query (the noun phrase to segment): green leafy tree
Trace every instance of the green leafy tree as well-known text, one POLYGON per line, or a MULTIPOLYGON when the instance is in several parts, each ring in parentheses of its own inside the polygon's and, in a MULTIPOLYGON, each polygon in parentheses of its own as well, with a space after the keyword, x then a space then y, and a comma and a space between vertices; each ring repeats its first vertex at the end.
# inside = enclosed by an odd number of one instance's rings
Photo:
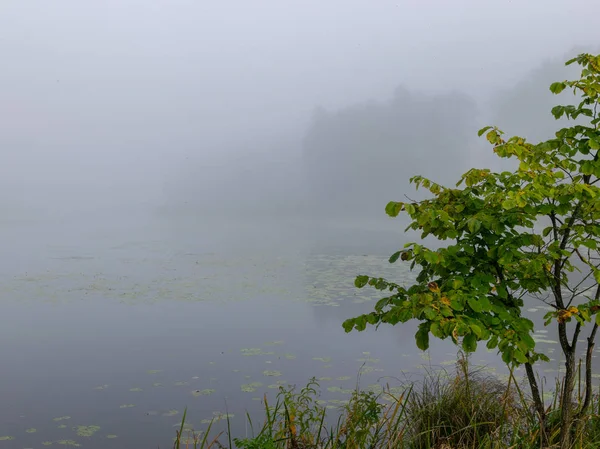
POLYGON ((455 188, 445 187, 421 176, 411 177, 411 183, 428 190, 433 197, 419 202, 390 202, 385 209, 389 216, 396 217, 402 212, 408 214, 411 222, 408 228, 450 243, 433 250, 420 243, 409 243, 390 257, 390 262, 403 261, 417 271, 416 281, 410 286, 400 285, 379 277, 361 275, 354 280, 358 289, 368 285, 391 294, 377 302, 373 312, 344 321, 345 331, 364 330, 367 325, 398 324, 413 319, 420 321, 415 337, 417 347, 425 351, 429 346, 430 335, 442 339, 449 338, 468 352, 475 351, 479 342, 485 342, 488 348, 496 348, 506 364, 524 365, 540 425, 542 444, 547 443, 546 426, 546 410, 535 376, 534 363, 549 359, 537 350, 533 337, 534 323, 522 315, 524 303, 536 297, 553 308, 546 316, 546 325, 556 325, 565 362, 564 387, 562 393, 560 443, 562 448, 570 447, 571 431, 587 415, 592 395, 592 353, 600 319, 600 139, 598 107, 600 92, 600 56, 581 54, 565 64, 578 63, 582 69, 580 79, 553 83, 549 88, 555 95, 568 88, 577 95, 579 105, 557 106, 551 110, 555 118, 587 118, 585 124, 573 124, 557 131, 554 138, 534 145, 519 137, 503 138, 503 134, 497 127, 487 127, 479 131, 492 144, 497 157, 517 159, 519 166, 515 171, 496 173, 486 169, 472 169, 463 175, 455 188), (573 398, 579 338, 584 330, 587 334, 585 353, 585 389, 581 402, 573 398))

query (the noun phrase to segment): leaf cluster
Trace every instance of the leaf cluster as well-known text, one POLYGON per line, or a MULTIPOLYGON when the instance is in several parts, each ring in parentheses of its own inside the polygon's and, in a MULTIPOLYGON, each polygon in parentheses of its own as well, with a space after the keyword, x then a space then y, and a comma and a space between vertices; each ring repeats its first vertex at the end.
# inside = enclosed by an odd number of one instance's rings
POLYGON ((549 88, 555 95, 569 88, 581 97, 579 105, 557 106, 551 110, 556 118, 576 119, 580 116, 590 118, 586 125, 575 124, 558 130, 553 139, 533 144, 518 136, 505 139, 498 127, 485 127, 478 132, 487 139, 498 157, 518 159, 518 170, 497 173, 487 169, 472 169, 465 173, 454 188, 445 187, 421 176, 411 177, 411 183, 430 192, 431 198, 417 202, 389 202, 385 212, 393 218, 404 212, 411 220, 406 230, 418 230, 423 238, 430 236, 450 243, 436 250, 416 242, 409 243, 390 257, 390 263, 407 263, 417 273, 415 282, 411 286, 399 285, 382 278, 362 275, 355 279, 356 288, 368 286, 390 293, 376 304, 373 312, 344 321, 345 331, 364 330, 367 325, 398 324, 413 319, 420 321, 415 338, 417 346, 423 350, 428 349, 430 335, 442 339, 450 338, 469 352, 475 351, 479 341, 485 341, 489 349, 497 348, 506 363, 530 363, 548 358, 535 350, 534 323, 523 316, 523 302, 537 296, 553 310, 546 315, 548 325, 554 318, 561 326, 575 319, 578 334, 581 327, 594 319, 599 322, 600 244, 600 134, 597 108, 600 92, 600 56, 583 54, 566 63, 582 65, 581 79, 554 83, 549 88), (572 281, 569 276, 577 269, 580 280, 572 281))

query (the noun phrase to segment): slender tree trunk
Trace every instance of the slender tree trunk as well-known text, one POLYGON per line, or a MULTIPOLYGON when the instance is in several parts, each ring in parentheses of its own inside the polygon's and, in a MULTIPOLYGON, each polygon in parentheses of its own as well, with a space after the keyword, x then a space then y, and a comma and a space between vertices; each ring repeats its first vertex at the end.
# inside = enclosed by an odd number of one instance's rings
POLYGON ((525 364, 527 378, 528 380, 535 408, 538 418, 540 433, 540 443, 543 448, 548 447, 548 439, 546 413, 542 396, 540 392, 533 368, 529 362, 525 364))
POLYGON ((560 441, 560 449, 571 449, 571 435, 573 424, 573 405, 572 401, 575 384, 575 354, 573 350, 569 350, 565 355, 566 359, 565 363, 566 371, 564 379, 564 384, 562 393, 561 416, 560 441))

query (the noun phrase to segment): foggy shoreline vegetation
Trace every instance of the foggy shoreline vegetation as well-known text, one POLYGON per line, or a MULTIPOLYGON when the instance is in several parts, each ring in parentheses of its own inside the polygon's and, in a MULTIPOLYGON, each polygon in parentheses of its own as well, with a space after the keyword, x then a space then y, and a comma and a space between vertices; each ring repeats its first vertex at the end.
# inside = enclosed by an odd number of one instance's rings
MULTIPOLYGON (((264 411, 262 419, 246 415, 247 429, 245 438, 230 434, 230 415, 225 414, 212 420, 203 430, 195 429, 187 424, 187 411, 184 415, 174 438, 174 449, 189 448, 200 449, 217 448, 236 449, 469 449, 539 449, 539 424, 534 416, 534 406, 526 391, 527 386, 511 372, 506 383, 487 371, 484 367, 473 367, 465 354, 459 352, 454 372, 444 369, 427 369, 422 380, 392 387, 388 385, 377 390, 356 388, 339 407, 328 406, 326 401, 320 400, 321 388, 318 381, 313 378, 304 386, 280 386, 275 398, 265 395, 262 400, 264 411), (210 430, 220 421, 224 421, 226 429, 219 432, 210 430)), ((581 428, 572 436, 577 448, 590 449, 600 446, 600 396, 594 395, 591 406, 592 412, 581 428)), ((560 424, 560 383, 558 379, 554 390, 549 392, 548 427, 552 440, 556 441, 560 424)))
MULTIPOLYGON (((279 386, 279 393, 274 401, 265 394, 263 398, 264 420, 256 432, 250 414, 246 416, 252 433, 243 438, 231 436, 228 414, 224 416, 228 429, 213 437, 209 436, 212 421, 205 433, 196 433, 193 428, 186 427, 186 412, 183 417, 173 445, 178 449, 183 445, 203 448, 207 447, 293 449, 379 448, 436 449, 468 448, 489 449, 535 448, 542 447, 594 448, 600 446, 600 395, 593 393, 592 379, 594 375, 591 365, 595 334, 600 321, 597 317, 588 343, 585 367, 575 361, 576 353, 566 365, 566 372, 574 368, 569 381, 566 374, 556 380, 555 386, 545 393, 539 392, 530 357, 532 349, 526 349, 527 355, 519 364, 527 364, 527 382, 516 378, 513 371, 518 364, 512 364, 502 356, 510 371, 507 383, 481 369, 474 369, 469 362, 468 356, 459 351, 455 374, 450 374, 444 370, 426 370, 423 380, 391 390, 389 386, 378 391, 357 387, 338 410, 332 423, 327 413, 326 401, 320 401, 320 385, 314 377, 300 391, 294 386, 279 386), (576 411, 581 410, 576 421, 565 421, 565 403, 576 411), (222 436, 227 439, 227 446, 219 440, 222 436)), ((382 298, 375 307, 376 312, 349 319, 343 324, 347 333, 353 329, 364 330, 367 324, 378 325, 385 322, 394 324, 407 322, 381 305, 394 303, 394 307, 417 310, 419 305, 411 302, 411 295, 382 298), (376 314, 389 314, 389 321, 378 318, 376 314)), ((327 144, 326 132, 319 133, 319 127, 326 129, 340 123, 357 121, 352 126, 341 125, 346 131, 360 127, 363 122, 361 118, 355 119, 352 113, 330 117, 323 111, 317 111, 313 131, 317 138, 309 134, 306 147, 319 154, 337 146, 327 144)), ((597 77, 589 73, 600 73, 599 57, 580 55, 582 61, 590 61, 590 71, 584 67, 580 80, 553 83, 549 90, 556 94, 571 84, 584 91, 589 103, 578 97, 579 108, 597 104, 597 96, 592 89, 599 85, 597 77)), ((347 182, 341 184, 333 203, 341 206, 339 211, 344 217, 345 207, 342 199, 346 193, 354 200, 360 191, 353 191, 352 180, 358 178, 363 171, 342 167, 349 172, 347 182)), ((392 290, 391 283, 381 277, 357 276, 355 285, 360 288, 368 284, 379 290, 392 290)), ((555 312, 551 307, 545 317, 547 326, 556 314, 559 327, 564 323, 564 319, 585 309, 587 304, 579 304, 579 308, 573 307, 555 312)), ((586 110, 591 121, 591 127, 581 127, 589 132, 589 146, 584 149, 583 154, 598 148, 594 140, 599 120, 594 109, 586 110)), ((537 139, 552 138, 543 120, 531 132, 537 139)), ((487 137, 495 150, 504 151, 504 140, 500 145, 494 138, 495 128, 490 126, 480 131, 480 135, 491 129, 487 137)), ((331 157, 330 167, 326 158, 316 157, 325 173, 338 166, 339 158, 331 157)), ((577 337, 584 322, 583 311, 577 325, 572 345, 562 350, 575 352, 577 337)), ((429 349, 429 328, 426 327, 426 343, 420 342, 420 329, 416 334, 416 345, 423 350, 429 349)), ((535 160, 537 146, 521 144, 520 150, 530 149, 531 159, 522 158, 521 163, 535 160)), ((392 264, 403 254, 402 261, 414 256, 402 253, 412 250, 400 250, 389 259, 392 264)), ((441 294, 439 286, 434 280, 426 284, 429 291, 441 294)), ((359 139, 350 137, 347 148, 364 145, 359 139)), ((502 352, 496 335, 487 346, 490 351, 496 347, 502 352)), ((475 349, 463 336, 462 347, 473 353, 475 349)), ((431 269, 431 262, 427 259, 419 276, 431 269)), ((454 314, 443 315, 434 323, 438 326, 454 314)), ((450 307, 453 302, 444 295, 439 302, 450 307)), ((420 307, 432 309, 435 301, 431 299, 420 307)), ((575 208, 590 207, 581 198, 575 208)), ((531 86, 519 84, 515 90, 530 90, 531 86)), ((357 159, 358 165, 363 170, 368 161, 357 159)), ((409 212, 416 227, 420 223, 413 212, 409 212)), ((438 153, 432 151, 424 154, 426 160, 438 153)), ((562 133, 575 128, 561 128, 555 135, 562 133)), ((411 202, 414 211, 416 207, 426 203, 411 202)), ((455 224, 451 222, 448 229, 456 232, 455 224)), ((437 187, 430 190, 436 195, 441 190, 437 187)), ((455 310, 463 311, 465 306, 457 305, 455 310)), ((324 188, 334 190, 336 186, 329 184, 324 188)), ((565 110, 576 106, 556 106, 565 110)), ((389 216, 397 216, 398 212, 392 213, 385 209, 389 216)), ((440 307, 430 311, 437 316, 440 307)), ((388 207, 398 204, 410 204, 389 202, 388 207)), ((366 141, 372 141, 375 136, 367 136, 366 141)), ((401 172, 401 179, 411 175, 401 172)), ((475 337, 474 331, 470 332, 464 335, 475 337)), ((399 292, 405 288, 394 284, 399 292)), ((315 189, 323 188, 315 181, 315 189)), ((518 95, 508 99, 516 102, 518 95)), ((542 360, 549 362, 549 358, 544 355, 542 360)), ((600 294, 598 286, 595 302, 600 294)), ((416 135, 424 134, 422 128, 416 135)), ((420 299, 425 295, 414 294, 420 299)), ((537 75, 548 75, 540 71, 537 75)), ((407 97, 402 91, 399 96, 407 97)), ((481 327, 476 327, 481 334, 481 327)))

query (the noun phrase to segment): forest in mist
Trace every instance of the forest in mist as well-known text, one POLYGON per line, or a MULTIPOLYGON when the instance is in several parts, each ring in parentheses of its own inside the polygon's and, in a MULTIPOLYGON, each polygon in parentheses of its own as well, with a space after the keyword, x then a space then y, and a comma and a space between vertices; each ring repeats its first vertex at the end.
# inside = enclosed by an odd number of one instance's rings
POLYGON ((166 211, 221 216, 283 216, 376 221, 384 215, 384 208, 388 201, 407 195, 414 199, 420 195, 409 184, 410 177, 419 174, 445 185, 454 184, 465 171, 474 166, 489 167, 496 170, 510 167, 510 161, 500 160, 493 155, 485 139, 477 137, 478 128, 493 123, 510 135, 519 135, 533 142, 552 137, 558 126, 550 111, 553 106, 572 99, 568 92, 557 98, 547 89, 552 82, 575 76, 577 69, 563 65, 569 55, 541 62, 523 78, 512 85, 497 90, 487 98, 477 100, 468 92, 452 91, 437 93, 427 93, 401 85, 384 101, 368 100, 338 109, 315 108, 302 132, 286 140, 280 137, 261 143, 241 143, 237 156, 226 159, 219 165, 203 165, 201 160, 190 158, 170 175, 175 175, 167 185, 166 211))
POLYGON ((6 57, 0 80, 0 203, 9 218, 30 217, 123 216, 137 212, 175 220, 185 216, 200 220, 245 219, 386 220, 384 204, 405 195, 417 195, 407 180, 418 173, 447 185, 472 166, 499 168, 504 164, 493 158, 486 143, 477 137, 477 129, 491 123, 534 140, 547 136, 556 128, 549 109, 558 102, 569 101, 567 92, 556 99, 548 90, 549 83, 574 75, 563 62, 580 51, 597 51, 593 14, 580 15, 590 0, 532 2, 528 3, 456 1, 450 6, 444 2, 331 2, 326 5, 315 0, 290 5, 275 1, 219 3, 158 0, 150 5, 139 0, 87 3, 65 0, 61 6, 9 1, 0 17, 0 52, 6 57), (514 25, 510 34, 490 33, 489 18, 514 25), (562 22, 561 28, 532 25, 562 22))

